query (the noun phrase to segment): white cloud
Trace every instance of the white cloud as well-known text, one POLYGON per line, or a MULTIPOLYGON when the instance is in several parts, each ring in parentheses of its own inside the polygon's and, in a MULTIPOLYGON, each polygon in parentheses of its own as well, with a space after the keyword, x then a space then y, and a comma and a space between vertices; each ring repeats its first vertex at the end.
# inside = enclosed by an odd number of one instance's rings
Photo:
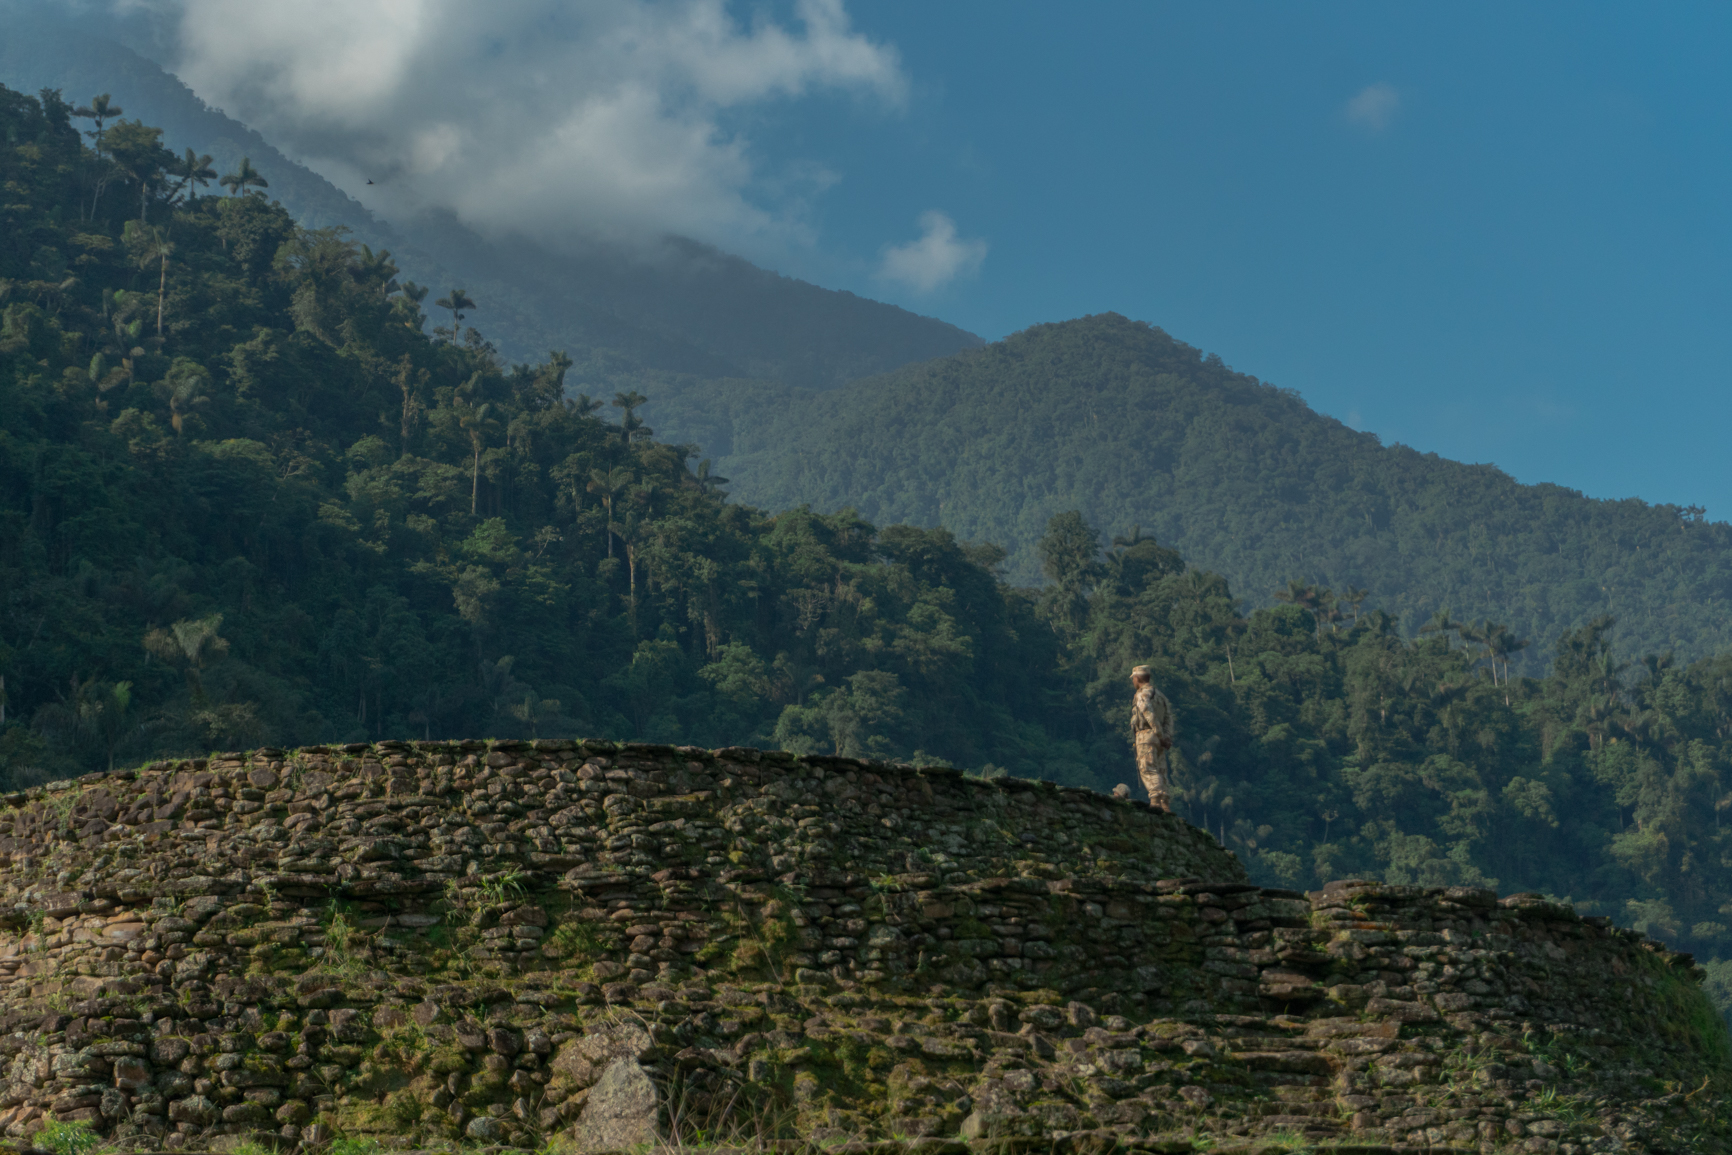
POLYGON ((832 178, 808 165, 767 172, 744 132, 729 125, 755 105, 837 91, 900 107, 908 84, 896 51, 853 30, 842 0, 796 0, 792 21, 737 20, 725 0, 515 0, 492 4, 443 0, 300 0, 293 4, 235 0, 159 0, 179 33, 177 71, 204 99, 231 112, 389 215, 435 205, 453 209, 474 225, 551 237, 591 232, 622 238, 674 232, 737 247, 759 238, 778 242, 801 236, 801 197, 832 178))
POLYGON ((973 274, 978 270, 988 252, 988 243, 982 239, 959 239, 954 221, 947 215, 933 209, 922 214, 919 221, 923 234, 915 241, 886 249, 878 274, 881 278, 902 283, 921 293, 930 292, 960 276, 973 274))
POLYGON ((1348 121, 1372 133, 1380 133, 1389 128, 1400 111, 1401 101, 1400 93, 1389 83, 1379 82, 1366 87, 1345 103, 1344 112, 1348 121))

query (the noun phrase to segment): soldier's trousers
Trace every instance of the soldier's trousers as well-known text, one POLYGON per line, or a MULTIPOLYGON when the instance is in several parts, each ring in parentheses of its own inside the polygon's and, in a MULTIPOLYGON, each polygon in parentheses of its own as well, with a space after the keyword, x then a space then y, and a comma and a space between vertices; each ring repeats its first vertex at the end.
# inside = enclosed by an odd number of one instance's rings
POLYGON ((1168 766, 1167 751, 1159 745, 1153 732, 1146 731, 1135 734, 1135 749, 1138 772, 1142 782, 1148 792, 1151 803, 1166 809, 1169 805, 1167 789, 1168 766))

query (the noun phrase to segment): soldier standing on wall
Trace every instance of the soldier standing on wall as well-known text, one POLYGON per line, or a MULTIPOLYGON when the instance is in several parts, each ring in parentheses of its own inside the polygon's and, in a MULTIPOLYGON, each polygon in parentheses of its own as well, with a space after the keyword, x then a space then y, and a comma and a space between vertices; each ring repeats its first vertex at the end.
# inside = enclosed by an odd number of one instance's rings
POLYGON ((1145 664, 1134 667, 1131 675, 1134 691, 1132 710, 1132 729, 1138 773, 1149 794, 1149 807, 1162 812, 1170 812, 1167 788, 1168 752, 1173 744, 1173 723, 1170 703, 1152 684, 1152 669, 1145 664))

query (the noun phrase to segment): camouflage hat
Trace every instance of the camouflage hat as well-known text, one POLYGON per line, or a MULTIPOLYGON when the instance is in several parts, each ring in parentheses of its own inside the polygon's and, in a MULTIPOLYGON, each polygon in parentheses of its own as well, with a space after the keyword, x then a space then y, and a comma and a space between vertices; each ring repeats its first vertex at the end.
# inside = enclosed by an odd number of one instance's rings
POLYGON ((1148 665, 1139 665, 1134 667, 1130 674, 1134 677, 1141 675, 1152 677, 1152 667, 1148 665))

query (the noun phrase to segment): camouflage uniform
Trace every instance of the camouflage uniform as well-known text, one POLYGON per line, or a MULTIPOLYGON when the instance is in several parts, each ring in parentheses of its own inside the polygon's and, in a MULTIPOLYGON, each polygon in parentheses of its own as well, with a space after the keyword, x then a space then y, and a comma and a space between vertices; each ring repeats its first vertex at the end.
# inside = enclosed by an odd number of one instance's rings
MULTIPOLYGON (((1163 810, 1170 809, 1167 789, 1168 751, 1173 744, 1173 722, 1170 702, 1151 684, 1137 686, 1132 707, 1132 728, 1138 773, 1149 794, 1151 806, 1163 810)), ((1132 674, 1153 672, 1147 667, 1138 666, 1132 674)))

